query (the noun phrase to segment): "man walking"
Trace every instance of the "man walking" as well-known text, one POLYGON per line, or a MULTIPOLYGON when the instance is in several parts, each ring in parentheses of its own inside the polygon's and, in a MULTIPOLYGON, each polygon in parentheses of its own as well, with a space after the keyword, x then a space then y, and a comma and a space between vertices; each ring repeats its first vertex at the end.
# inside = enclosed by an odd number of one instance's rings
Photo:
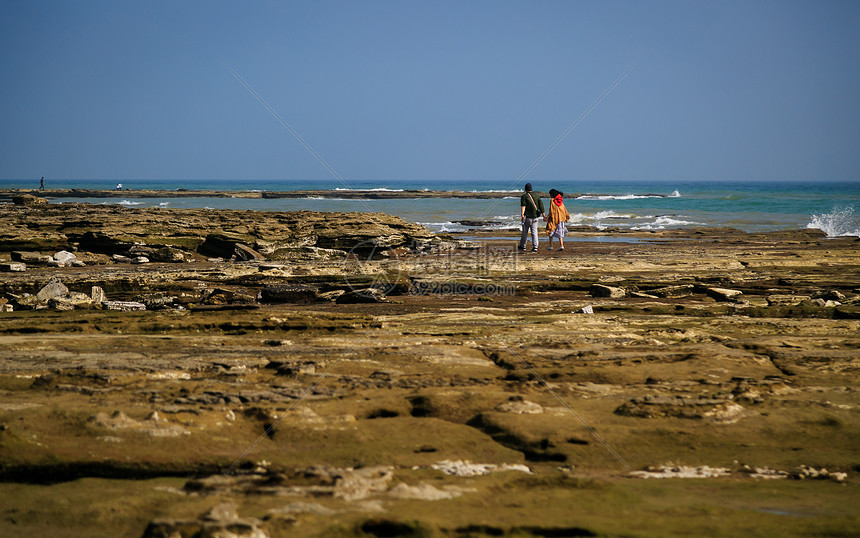
POLYGON ((542 202, 540 197, 534 196, 531 183, 526 183, 524 189, 525 191, 520 200, 522 227, 522 233, 520 243, 518 249, 522 251, 526 250, 527 237, 530 230, 532 243, 532 252, 538 252, 538 219, 545 216, 542 202))

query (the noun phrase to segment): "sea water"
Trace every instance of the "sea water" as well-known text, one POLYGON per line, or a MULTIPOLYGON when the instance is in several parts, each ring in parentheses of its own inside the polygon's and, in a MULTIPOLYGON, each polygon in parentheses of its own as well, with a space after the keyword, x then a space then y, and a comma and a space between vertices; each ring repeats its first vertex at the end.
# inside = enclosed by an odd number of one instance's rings
MULTIPOLYGON (((796 181, 551 181, 531 180, 535 190, 546 192, 552 187, 565 193, 565 204, 571 215, 571 224, 592 226, 602 229, 656 230, 693 227, 730 227, 750 232, 818 228, 833 236, 860 236, 860 182, 796 181)), ((94 180, 49 180, 45 187, 60 189, 114 189, 119 182, 125 190, 146 189, 172 190, 267 191, 320 190, 331 192, 332 197, 286 198, 263 199, 190 197, 184 198, 57 198, 54 203, 83 202, 144 207, 247 209, 269 211, 293 211, 297 210, 383 212, 425 225, 435 231, 464 231, 472 229, 511 230, 519 228, 519 200, 525 181, 387 180, 94 180), (337 198, 337 192, 362 191, 404 191, 409 190, 487 192, 498 195, 491 199, 437 198, 352 199, 337 198)), ((0 180, 0 188, 38 188, 38 180, 0 180)))

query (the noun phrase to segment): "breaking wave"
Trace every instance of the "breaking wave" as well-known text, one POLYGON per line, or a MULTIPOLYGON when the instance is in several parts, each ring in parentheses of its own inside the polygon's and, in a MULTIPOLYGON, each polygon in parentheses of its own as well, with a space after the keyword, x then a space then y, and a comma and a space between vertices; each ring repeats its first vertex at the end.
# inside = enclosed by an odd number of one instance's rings
POLYGON ((860 237, 860 216, 854 210, 854 206, 846 206, 848 207, 834 208, 832 212, 819 215, 812 215, 811 220, 806 227, 808 229, 819 229, 825 232, 828 237, 852 236, 856 236, 860 237))
POLYGON ((678 219, 666 216, 656 216, 653 222, 638 226, 630 227, 634 230, 662 230, 668 227, 694 226, 699 225, 705 225, 705 223, 698 222, 678 219))
POLYGON ((674 190, 671 194, 667 195, 661 194, 625 194, 621 195, 611 194, 587 194, 577 195, 572 198, 579 200, 598 200, 602 201, 611 200, 631 200, 657 198, 676 198, 681 196, 678 190, 674 190))

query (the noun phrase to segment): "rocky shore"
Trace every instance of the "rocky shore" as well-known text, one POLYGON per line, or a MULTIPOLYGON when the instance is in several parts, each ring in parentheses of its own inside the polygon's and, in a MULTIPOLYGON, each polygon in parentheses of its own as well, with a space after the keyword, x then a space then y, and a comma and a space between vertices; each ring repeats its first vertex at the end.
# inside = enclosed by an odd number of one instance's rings
MULTIPOLYGON (((511 241, 462 241, 383 214, 144 209, 82 204, 43 204, 18 192, 18 204, 0 204, 0 535, 105 536, 555 536, 712 534, 849 535, 858 529, 860 418, 860 242, 855 238, 830 239, 813 230, 750 234, 724 228, 633 234, 640 242, 569 241, 565 250, 520 254, 511 241)), ((599 232, 585 229, 573 232, 584 239, 599 232)))

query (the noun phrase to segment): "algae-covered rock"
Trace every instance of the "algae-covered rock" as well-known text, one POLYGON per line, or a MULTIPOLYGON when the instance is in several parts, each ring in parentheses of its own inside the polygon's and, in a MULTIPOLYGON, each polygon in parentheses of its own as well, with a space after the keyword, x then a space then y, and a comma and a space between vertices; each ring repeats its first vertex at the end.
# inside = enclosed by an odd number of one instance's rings
POLYGON ((29 194, 20 194, 12 197, 12 201, 14 205, 21 206, 37 206, 46 205, 50 202, 47 199, 29 194))

